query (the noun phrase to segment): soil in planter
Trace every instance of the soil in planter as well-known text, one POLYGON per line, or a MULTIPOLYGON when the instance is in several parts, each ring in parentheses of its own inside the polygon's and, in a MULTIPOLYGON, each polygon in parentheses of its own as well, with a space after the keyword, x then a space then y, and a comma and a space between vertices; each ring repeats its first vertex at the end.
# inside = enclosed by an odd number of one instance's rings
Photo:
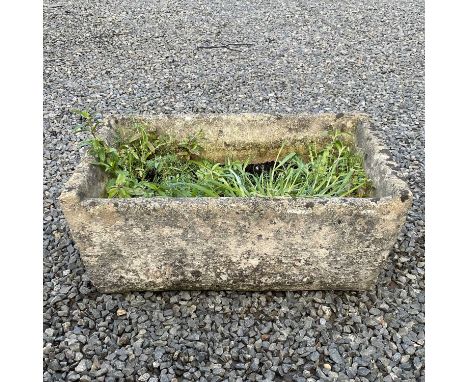
POLYGON ((93 137, 87 141, 91 155, 96 159, 96 163, 110 176, 106 188, 107 197, 114 198, 166 196, 177 197, 260 197, 289 196, 295 197, 334 196, 366 197, 371 194, 372 186, 364 170, 362 156, 349 144, 350 140, 346 133, 336 131, 330 132, 330 143, 318 151, 313 142, 308 146, 309 154, 306 159, 292 152, 282 158, 280 149, 276 161, 257 164, 232 160, 228 160, 224 163, 217 163, 204 159, 198 136, 177 142, 169 137, 159 135, 146 129, 143 124, 135 124, 112 148, 96 135, 98 123, 87 112, 83 117, 93 137))

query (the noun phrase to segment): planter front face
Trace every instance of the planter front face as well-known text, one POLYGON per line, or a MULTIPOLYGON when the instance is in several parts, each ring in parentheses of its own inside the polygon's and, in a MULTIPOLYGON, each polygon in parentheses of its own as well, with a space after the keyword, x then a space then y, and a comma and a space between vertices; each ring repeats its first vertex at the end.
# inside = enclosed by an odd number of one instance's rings
MULTIPOLYGON (((159 198, 111 199, 99 198, 106 180, 101 170, 92 164, 90 157, 85 157, 66 186, 61 196, 61 204, 91 280, 101 292, 117 292, 135 290, 204 289, 225 290, 265 290, 368 289, 372 287, 389 252, 395 242, 411 202, 411 193, 395 171, 395 164, 391 162, 385 149, 371 132, 369 123, 364 116, 349 115, 337 119, 334 115, 300 116, 302 129, 290 130, 291 150, 295 150, 294 133, 307 140, 307 131, 320 136, 327 128, 340 126, 356 133, 356 144, 365 156, 366 171, 373 181, 377 192, 374 198, 159 198)), ((298 124, 293 117, 238 115, 219 117, 193 117, 210 127, 210 118, 215 120, 216 137, 220 132, 219 120, 227 119, 224 129, 247 122, 257 135, 255 139, 261 139, 261 128, 276 122, 298 124)), ((191 120, 186 118, 175 119, 163 117, 151 121, 158 126, 176 126, 191 120)), ((218 140, 216 144, 232 153, 232 145, 224 145, 218 140)), ((265 148, 271 142, 266 135, 264 141, 265 148)), ((264 150, 260 156, 266 159, 268 150, 264 150)), ((224 137, 230 133, 221 131, 224 137)))

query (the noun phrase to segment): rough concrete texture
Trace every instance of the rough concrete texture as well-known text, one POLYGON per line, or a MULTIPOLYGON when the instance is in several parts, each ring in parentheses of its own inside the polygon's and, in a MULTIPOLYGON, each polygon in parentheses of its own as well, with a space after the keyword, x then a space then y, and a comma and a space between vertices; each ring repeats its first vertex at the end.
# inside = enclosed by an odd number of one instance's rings
MULTIPOLYGON (((374 286, 380 270, 397 238, 413 196, 404 181, 399 178, 396 166, 389 158, 388 151, 373 134, 369 120, 363 115, 270 116, 266 115, 243 114, 222 116, 153 117, 149 123, 161 132, 174 134, 179 137, 201 130, 204 134, 207 153, 214 158, 227 154, 235 158, 255 155, 255 147, 249 140, 262 147, 255 160, 273 159, 281 145, 281 134, 287 133, 288 151, 315 140, 326 140, 329 129, 341 129, 354 133, 358 150, 364 154, 366 169, 375 186, 375 198, 158 198, 110 199, 99 198, 105 185, 105 176, 99 168, 91 164, 92 158, 86 155, 61 194, 62 207, 91 280, 101 292, 116 292, 139 290, 204 289, 221 290, 298 290, 341 289, 366 290, 374 286)), ((122 122, 110 119, 103 132, 108 137, 122 122)))
POLYGON ((148 129, 172 136, 179 140, 192 136, 198 136, 203 149, 203 156, 210 160, 222 162, 227 158, 232 158, 244 161, 248 160, 254 163, 259 163, 276 160, 279 150, 281 150, 280 158, 293 151, 302 154, 308 155, 307 144, 313 141, 319 146, 329 141, 329 130, 338 129, 342 131, 353 132, 360 115, 341 115, 338 119, 335 114, 307 115, 308 114, 290 115, 244 114, 219 115, 215 114, 204 115, 188 115, 183 117, 153 116, 142 117, 136 116, 119 118, 111 124, 115 129, 128 127, 136 122, 144 123, 148 129))

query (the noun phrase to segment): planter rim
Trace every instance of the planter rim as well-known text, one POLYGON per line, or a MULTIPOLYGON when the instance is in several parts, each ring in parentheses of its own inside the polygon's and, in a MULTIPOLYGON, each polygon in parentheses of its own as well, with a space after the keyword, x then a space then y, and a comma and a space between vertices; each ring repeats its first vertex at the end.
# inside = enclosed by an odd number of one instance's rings
POLYGON ((297 203, 298 204, 308 203, 315 204, 337 203, 350 204, 383 203, 392 200, 394 196, 376 197, 322 197, 318 196, 304 197, 279 196, 269 197, 261 197, 257 196, 249 197, 169 197, 154 196, 156 197, 142 197, 120 198, 111 198, 99 197, 101 198, 88 197, 81 200, 82 205, 94 205, 112 202, 119 203, 127 203, 131 202, 135 204, 143 204, 148 202, 162 204, 166 204, 174 202, 201 204, 216 200, 220 203, 227 204, 240 201, 252 202, 258 204, 264 203, 272 204, 276 202, 287 202, 291 204, 297 203))
POLYGON ((393 160, 389 151, 378 136, 369 116, 363 113, 327 113, 313 114, 309 113, 285 114, 252 113, 226 114, 207 113, 203 114, 180 114, 176 115, 154 114, 107 114, 103 116, 103 123, 98 133, 104 140, 110 140, 116 125, 119 121, 142 120, 189 120, 214 118, 225 119, 237 118, 256 119, 261 118, 286 119, 290 118, 294 119, 298 117, 314 119, 328 118, 333 117, 337 119, 342 118, 352 120, 367 134, 367 140, 373 140, 372 144, 380 149, 375 154, 379 156, 378 161, 381 168, 387 175, 385 181, 393 186, 390 195, 362 197, 333 197, 319 196, 303 197, 281 196, 264 197, 262 196, 242 197, 144 197, 120 198, 90 197, 79 191, 84 188, 90 168, 93 164, 93 159, 86 150, 70 179, 64 186, 59 199, 73 199, 85 204, 118 203, 146 203, 153 202, 161 203, 179 201, 186 203, 199 203, 203 201, 217 200, 221 203, 235 200, 242 201, 254 200, 258 203, 265 203, 271 201, 288 200, 292 203, 296 202, 329 203, 350 204, 383 203, 397 198, 404 203, 408 201, 411 203, 413 195, 405 180, 398 172, 401 168, 393 160))

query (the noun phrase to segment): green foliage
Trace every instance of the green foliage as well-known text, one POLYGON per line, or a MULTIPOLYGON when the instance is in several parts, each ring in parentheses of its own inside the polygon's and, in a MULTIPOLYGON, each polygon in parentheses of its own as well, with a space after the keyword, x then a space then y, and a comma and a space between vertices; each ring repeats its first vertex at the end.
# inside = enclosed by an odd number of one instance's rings
POLYGON ((201 196, 210 197, 269 197, 282 196, 303 197, 326 196, 345 196, 364 197, 370 194, 371 184, 364 171, 362 157, 351 148, 344 132, 333 132, 330 143, 324 148, 318 149, 314 144, 310 144, 307 161, 295 153, 290 153, 280 160, 281 150, 271 168, 258 172, 248 171, 249 162, 229 161, 222 164, 209 161, 201 157, 202 151, 198 142, 200 138, 196 136, 180 141, 147 130, 143 124, 136 123, 128 129, 121 131, 119 141, 113 148, 96 135, 99 124, 93 116, 86 112, 78 112, 83 121, 81 128, 91 132, 91 138, 85 142, 89 147, 91 155, 96 159, 96 163, 108 173, 110 178, 106 186, 107 196, 111 198, 146 197, 156 196, 187 197, 201 196))

